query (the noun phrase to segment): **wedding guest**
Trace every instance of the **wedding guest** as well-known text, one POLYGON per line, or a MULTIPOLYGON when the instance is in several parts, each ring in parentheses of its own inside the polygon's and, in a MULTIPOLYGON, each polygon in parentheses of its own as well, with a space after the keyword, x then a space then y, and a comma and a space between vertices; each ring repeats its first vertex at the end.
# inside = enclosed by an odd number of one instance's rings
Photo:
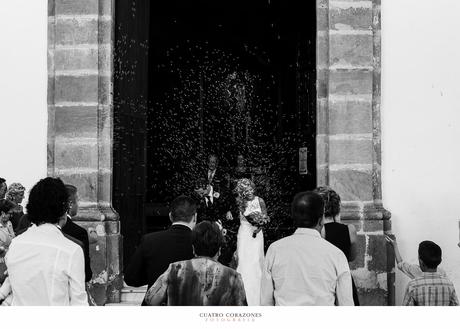
POLYGON ((422 276, 412 279, 407 286, 403 302, 403 306, 455 306, 459 305, 458 300, 454 286, 450 280, 446 277, 437 272, 437 268, 442 260, 442 250, 437 244, 431 241, 424 241, 419 244, 418 252, 420 268, 423 272, 422 276))
POLYGON ((197 218, 196 209, 196 202, 191 198, 187 196, 180 196, 172 201, 169 215, 172 225, 169 229, 144 235, 141 239, 140 243, 131 259, 130 263, 124 272, 124 279, 127 285, 137 287, 147 285, 149 289, 161 274, 165 272, 171 263, 193 258, 192 239, 192 229, 195 227, 197 218))
MULTIPOLYGON (((416 279, 414 278, 422 277, 424 274, 419 264, 411 264, 404 260, 401 255, 396 238, 392 239, 389 235, 385 235, 385 239, 391 245, 394 250, 397 267, 401 272, 411 279, 416 279)), ((438 266, 436 271, 442 276, 448 277, 444 269, 438 266)))
POLYGON ((247 306, 243 283, 240 274, 234 270, 221 264, 217 261, 223 241, 223 237, 220 228, 215 222, 204 221, 196 225, 192 232, 192 243, 195 256, 194 259, 172 263, 148 291, 145 298, 145 304, 154 306, 158 305, 179 306, 247 306))
POLYGON ((16 231, 20 218, 24 215, 23 208, 21 204, 24 198, 25 189, 23 185, 19 183, 13 183, 8 187, 5 198, 10 201, 14 203, 15 205, 11 219, 10 219, 14 229, 16 233, 16 231))
POLYGON ((92 272, 90 263, 89 246, 89 240, 87 231, 83 228, 73 222, 72 218, 76 216, 78 212, 78 198, 77 189, 74 185, 65 184, 69 197, 69 209, 65 226, 62 228, 62 232, 69 236, 74 238, 78 240, 82 243, 84 253, 85 263, 85 282, 89 282, 92 277, 92 272))
POLYGON ((237 156, 236 162, 236 166, 233 175, 233 181, 234 185, 233 188, 236 188, 236 185, 237 181, 243 178, 250 179, 252 180, 252 174, 249 167, 247 167, 245 158, 243 154, 239 153, 237 156))
POLYGON ((10 221, 13 215, 14 209, 16 205, 12 202, 8 200, 4 199, 0 201, 0 245, 8 248, 11 241, 15 236, 13 229, 12 223, 10 221))
POLYGON ((5 179, 0 177, 0 200, 1 200, 5 198, 6 190, 7 192, 7 187, 6 180, 5 179))
POLYGON ((341 306, 346 305, 350 306, 354 305, 352 294, 352 287, 350 269, 346 258, 342 251, 321 237, 320 233, 323 225, 324 203, 320 195, 314 192, 303 192, 295 195, 291 208, 292 217, 297 228, 293 235, 279 240, 271 244, 266 254, 261 289, 261 305, 282 305, 302 306, 315 305, 320 306, 337 305, 341 306))
MULTIPOLYGON (((83 249, 85 262, 85 282, 89 282, 92 277, 92 272, 90 263, 89 246, 89 238, 86 230, 73 222, 72 218, 76 216, 78 212, 78 198, 77 189, 75 186, 66 184, 66 188, 69 196, 69 211, 68 211, 66 224, 62 227, 62 231, 65 237, 66 237, 77 244, 83 249)), ((28 214, 24 214, 19 221, 16 232, 19 235, 25 232, 32 224, 28 218, 28 214)), ((88 289, 88 284, 87 287, 87 293, 90 306, 91 305, 96 305, 88 289)))
MULTIPOLYGON (((325 204, 324 209, 324 225, 321 234, 325 239, 341 250, 347 258, 348 262, 352 261, 356 258, 357 252, 357 235, 355 226, 351 224, 347 225, 340 223, 340 218, 341 200, 339 195, 334 190, 327 186, 321 186, 313 190, 322 197, 325 204)), ((359 302, 357 290, 352 277, 353 298, 355 306, 359 306, 359 302)))
POLYGON ((0 257, 0 284, 2 284, 6 278, 6 274, 5 273, 7 269, 4 259, 4 254, 8 249, 14 236, 15 236, 12 227, 10 220, 15 204, 8 200, 2 199, 0 202, 0 246, 2 250, 0 257))
POLYGON ((66 224, 68 207, 68 193, 62 181, 58 178, 49 177, 39 181, 30 192, 27 210, 31 222, 35 225, 13 240, 5 257, 8 270, 9 278, 13 293, 12 305, 51 305, 55 306, 64 305, 88 305, 87 296, 85 289, 84 257, 82 249, 75 243, 66 238, 62 232, 62 227, 66 224))

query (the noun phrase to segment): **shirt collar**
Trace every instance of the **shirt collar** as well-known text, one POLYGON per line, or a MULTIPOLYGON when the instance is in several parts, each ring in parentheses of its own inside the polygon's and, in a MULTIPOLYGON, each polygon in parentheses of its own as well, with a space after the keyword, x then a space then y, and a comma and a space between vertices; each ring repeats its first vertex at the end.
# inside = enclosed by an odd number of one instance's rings
POLYGON ((429 277, 440 276, 442 275, 438 272, 423 272, 423 276, 425 277, 429 277))
POLYGON ((58 227, 60 226, 56 224, 47 223, 43 223, 45 224, 41 224, 38 226, 36 227, 38 228, 51 231, 57 231, 62 232, 62 228, 58 227))
POLYGON ((186 228, 190 230, 192 230, 190 226, 184 223, 178 222, 174 223, 172 223, 171 228, 184 228, 182 229, 186 228))
POLYGON ((321 238, 321 236, 319 232, 315 229, 299 227, 299 229, 298 227, 294 233, 296 235, 309 235, 309 236, 321 238))

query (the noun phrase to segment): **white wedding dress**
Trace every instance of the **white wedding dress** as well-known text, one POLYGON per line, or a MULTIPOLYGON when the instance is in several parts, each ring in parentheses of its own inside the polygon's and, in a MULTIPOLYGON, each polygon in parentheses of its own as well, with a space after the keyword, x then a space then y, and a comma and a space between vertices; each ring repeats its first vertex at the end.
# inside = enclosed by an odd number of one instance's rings
POLYGON ((238 265, 236 270, 241 274, 246 294, 247 301, 249 306, 260 306, 260 291, 262 270, 264 259, 264 252, 263 248, 264 242, 262 229, 253 239, 253 233, 256 228, 247 221, 244 217, 253 212, 261 212, 261 209, 258 196, 253 199, 254 200, 248 202, 247 207, 243 215, 240 214, 240 225, 237 236, 237 249, 238 265))

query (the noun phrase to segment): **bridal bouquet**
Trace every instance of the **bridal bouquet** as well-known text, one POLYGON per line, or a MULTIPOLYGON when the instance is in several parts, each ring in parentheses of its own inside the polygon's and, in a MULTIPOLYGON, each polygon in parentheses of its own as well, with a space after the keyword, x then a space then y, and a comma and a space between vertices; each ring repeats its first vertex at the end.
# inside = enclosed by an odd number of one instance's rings
POLYGON ((245 216, 249 223, 257 228, 253 233, 253 238, 255 238, 257 234, 261 231, 264 226, 270 222, 270 217, 260 212, 253 212, 246 216, 245 216))

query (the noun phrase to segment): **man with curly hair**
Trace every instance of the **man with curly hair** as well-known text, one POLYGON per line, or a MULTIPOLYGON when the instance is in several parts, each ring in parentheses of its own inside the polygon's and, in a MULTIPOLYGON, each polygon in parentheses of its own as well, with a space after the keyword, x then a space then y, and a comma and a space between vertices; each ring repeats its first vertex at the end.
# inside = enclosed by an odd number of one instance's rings
POLYGON ((87 296, 85 289, 85 279, 84 258, 82 248, 75 243, 66 238, 62 232, 62 228, 66 223, 69 204, 66 187, 60 179, 48 177, 39 181, 31 190, 27 206, 27 210, 30 220, 35 226, 30 227, 27 231, 13 240, 5 258, 13 294, 12 305, 23 305, 27 306, 42 305, 58 306, 71 305, 88 305, 87 296))

